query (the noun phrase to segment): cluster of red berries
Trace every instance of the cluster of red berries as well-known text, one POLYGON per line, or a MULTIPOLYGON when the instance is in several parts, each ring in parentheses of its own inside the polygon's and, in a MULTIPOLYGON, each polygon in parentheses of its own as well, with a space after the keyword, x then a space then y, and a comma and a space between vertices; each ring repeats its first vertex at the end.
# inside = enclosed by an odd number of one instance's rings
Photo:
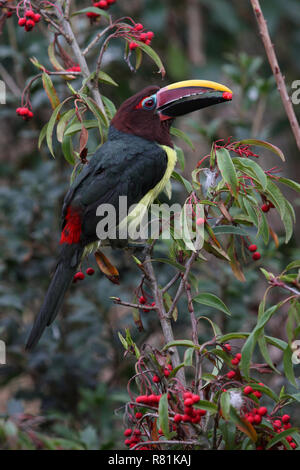
MULTIPOLYGON (((142 295, 142 296, 139 297, 139 304, 144 305, 147 307, 155 307, 155 302, 152 302, 151 305, 146 304, 147 302, 147 301, 146 297, 142 295)), ((150 311, 147 309, 142 310, 145 312, 146 312, 150 311)))
POLYGON ((266 213, 269 212, 270 209, 275 207, 273 203, 269 201, 268 201, 261 206, 261 210, 266 213))
MULTIPOLYGON (((246 386, 245 388, 244 386, 243 393, 246 395, 253 394, 256 398, 260 399, 262 395, 262 393, 261 392, 257 390, 252 390, 254 389, 250 386, 246 386)), ((263 386, 265 385, 262 383, 257 384, 263 386)))
POLYGON ((248 246, 248 250, 253 253, 252 258, 255 261, 259 260, 261 258, 261 254, 257 251, 257 245, 253 244, 252 244, 248 246))
MULTIPOLYGON (((141 23, 138 23, 130 29, 130 35, 135 39, 146 44, 146 45, 150 45, 152 40, 155 34, 151 31, 145 32, 144 27, 141 23)), ((134 40, 129 43, 129 50, 133 50, 139 47, 137 43, 134 40)))
MULTIPOLYGON (((73 278, 73 282, 75 283, 80 280, 83 280, 85 278, 85 274, 81 271, 80 271, 76 273, 73 278)), ((95 272, 93 268, 90 267, 86 269, 86 274, 90 276, 92 276, 95 272)))
MULTIPOLYGON (((165 368, 164 369, 164 374, 165 378, 167 378, 169 377, 171 372, 173 369, 171 364, 167 364, 165 368)), ((161 381, 160 377, 159 376, 155 374, 152 378, 153 382, 156 383, 160 383, 161 381)))
MULTIPOLYGON (((130 448, 132 448, 137 444, 140 442, 142 442, 141 435, 141 431, 138 429, 134 429, 128 428, 124 431, 124 435, 126 438, 124 442, 124 444, 130 448)), ((146 446, 141 446, 140 445, 139 450, 148 450, 150 449, 146 446)))
POLYGON ((81 69, 79 65, 75 66, 73 66, 67 69, 65 69, 69 72, 81 72, 81 69))
MULTIPOLYGON (((116 2, 116 0, 101 0, 99 1, 93 0, 93 7, 100 8, 98 9, 106 10, 110 8, 110 6, 116 2)), ((102 16, 94 12, 87 12, 86 15, 89 18, 96 18, 102 16)))
POLYGON ((196 409, 192 406, 200 401, 200 396, 189 391, 185 391, 183 394, 184 413, 182 414, 177 413, 174 417, 174 422, 177 424, 181 422, 186 423, 190 422, 191 423, 196 424, 200 423, 202 416, 206 415, 206 410, 200 409, 196 409))
POLYGON ((19 17, 18 25, 22 27, 24 27, 25 31, 29 32, 30 31, 34 28, 35 24, 39 22, 41 19, 41 15, 37 13, 34 13, 34 11, 29 9, 25 12, 25 16, 20 18, 19 17))
POLYGON ((33 112, 26 107, 20 107, 16 109, 16 111, 17 115, 22 116, 24 120, 28 120, 32 118, 33 118, 34 115, 33 112))

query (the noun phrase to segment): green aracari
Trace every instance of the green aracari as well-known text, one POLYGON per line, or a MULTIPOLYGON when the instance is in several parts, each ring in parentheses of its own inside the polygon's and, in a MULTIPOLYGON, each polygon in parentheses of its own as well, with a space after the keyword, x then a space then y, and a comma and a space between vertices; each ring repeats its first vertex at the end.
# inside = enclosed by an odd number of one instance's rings
POLYGON ((232 93, 230 89, 218 83, 205 80, 187 80, 163 87, 149 86, 128 99, 121 105, 110 124, 107 141, 99 148, 74 181, 65 197, 62 212, 62 229, 60 241, 61 248, 56 267, 42 306, 35 320, 25 348, 30 349, 36 345, 46 327, 52 323, 57 315, 82 257, 85 247, 97 241, 96 227, 100 218, 95 214, 99 205, 112 204, 118 213, 119 196, 127 196, 127 207, 141 203, 145 206, 149 206, 163 189, 170 178, 176 163, 176 154, 170 137, 170 127, 175 118, 205 107, 232 100, 232 93))

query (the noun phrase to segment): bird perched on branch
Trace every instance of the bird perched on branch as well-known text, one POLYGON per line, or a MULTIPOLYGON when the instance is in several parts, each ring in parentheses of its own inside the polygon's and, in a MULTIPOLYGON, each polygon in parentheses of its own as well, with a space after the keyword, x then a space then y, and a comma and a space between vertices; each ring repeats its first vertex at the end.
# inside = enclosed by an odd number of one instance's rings
POLYGON ((127 196, 127 207, 141 203, 145 206, 149 206, 163 189, 170 178, 176 163, 176 155, 170 136, 170 126, 175 118, 199 109, 230 100, 232 96, 231 90, 219 83, 203 80, 189 80, 169 85, 161 89, 156 86, 149 86, 125 101, 121 106, 111 122, 107 140, 88 162, 72 184, 64 200, 62 215, 63 224, 60 242, 61 248, 57 265, 45 298, 39 313, 36 318, 26 345, 27 349, 34 348, 46 327, 52 323, 57 315, 61 306, 66 292, 73 278, 86 246, 98 240, 95 230, 100 218, 95 214, 99 205, 110 204, 119 212, 119 196, 127 196))

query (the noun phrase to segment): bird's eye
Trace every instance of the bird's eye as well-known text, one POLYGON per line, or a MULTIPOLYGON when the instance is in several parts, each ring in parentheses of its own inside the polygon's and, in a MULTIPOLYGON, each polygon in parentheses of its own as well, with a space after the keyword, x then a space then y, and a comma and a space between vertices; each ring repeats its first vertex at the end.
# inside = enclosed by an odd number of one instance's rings
POLYGON ((151 110, 155 108, 156 104, 156 96, 154 95, 151 96, 146 98, 142 101, 142 107, 147 110, 151 110))

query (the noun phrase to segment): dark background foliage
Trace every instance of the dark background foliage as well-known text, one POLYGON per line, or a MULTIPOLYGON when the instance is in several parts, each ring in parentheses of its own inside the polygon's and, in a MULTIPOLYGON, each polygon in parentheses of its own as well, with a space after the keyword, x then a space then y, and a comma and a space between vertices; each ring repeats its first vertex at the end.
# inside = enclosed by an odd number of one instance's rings
MULTIPOLYGON (((0 320, 0 337, 7 343, 7 366, 0 366, 0 413, 6 416, 23 412, 43 416, 41 427, 49 436, 60 436, 82 444, 89 448, 114 448, 122 446, 122 405, 126 400, 126 385, 133 372, 134 362, 125 357, 117 333, 128 327, 138 345, 145 343, 161 348, 163 340, 155 313, 143 313, 144 332, 138 333, 129 309, 113 306, 109 296, 117 296, 130 301, 140 274, 129 255, 119 252, 110 254, 120 270, 121 284, 116 287, 99 274, 72 287, 59 318, 32 353, 24 354, 24 342, 34 316, 38 310, 49 281, 49 274, 54 267, 58 244, 61 202, 68 187, 71 169, 58 150, 54 161, 44 146, 39 152, 37 145, 38 134, 52 112, 40 81, 34 86, 32 97, 35 119, 28 124, 16 117, 15 109, 19 104, 19 94, 26 80, 36 72, 27 58, 34 56, 45 64, 48 41, 41 33, 46 27, 42 24, 31 33, 24 33, 13 16, 7 21, 0 39, 1 76, 8 84, 7 104, 0 106, 1 131, 0 135, 1 215, 0 242, 1 253, 0 320)), ((123 43, 117 41, 111 44, 104 61, 105 70, 120 84, 118 88, 103 85, 103 91, 118 106, 126 97, 151 83, 162 84, 194 77, 215 80, 228 85, 234 89, 234 100, 230 106, 203 110, 177 123, 193 140, 196 150, 192 151, 183 144, 187 160, 186 175, 192 170, 199 159, 209 152, 211 140, 232 136, 236 139, 250 136, 268 140, 281 148, 288 159, 281 174, 297 181, 299 174, 298 153, 261 43, 249 2, 236 0, 192 1, 118 0, 113 12, 115 16, 129 15, 155 32, 153 46, 165 62, 167 73, 164 83, 148 58, 137 73, 132 73, 123 59, 123 43)), ((256 264, 249 263, 245 267, 246 283, 240 284, 222 262, 215 261, 205 265, 199 277, 199 290, 217 293, 234 313, 229 320, 207 308, 200 311, 204 314, 210 314, 225 332, 241 330, 248 331, 255 322, 258 304, 267 285, 256 264)), ((298 0, 262 0, 262 5, 288 87, 300 76, 299 52, 300 44, 300 12, 298 0)), ((276 250, 273 242, 260 248, 263 266, 276 273, 300 253, 296 244, 299 228, 288 246, 283 244, 281 223, 275 218, 273 225, 280 237, 280 248, 276 250)), ((269 323, 269 334, 285 339, 284 325, 286 320, 284 312, 269 323)), ((85 17, 77 18, 78 40, 91 39, 98 27, 90 28, 85 17)), ((186 337, 189 333, 183 304, 175 330, 177 336, 186 337)), ((283 164, 275 157, 262 153, 261 162, 264 169, 283 164)), ((59 78, 52 78, 62 98, 66 92, 59 78)), ((161 267, 161 283, 172 273, 172 268, 161 267)), ((271 383, 277 389, 284 384, 281 376, 274 376, 271 383)), ((208 330, 203 325, 202 339, 207 338, 208 330)), ((91 137, 89 150, 98 145, 91 137)), ((176 197, 180 197, 179 189, 174 185, 176 197)), ((294 199, 293 204, 297 210, 299 200, 294 199)), ((299 106, 295 109, 300 118, 299 106)), ((95 267, 93 258, 89 265, 95 267)))

